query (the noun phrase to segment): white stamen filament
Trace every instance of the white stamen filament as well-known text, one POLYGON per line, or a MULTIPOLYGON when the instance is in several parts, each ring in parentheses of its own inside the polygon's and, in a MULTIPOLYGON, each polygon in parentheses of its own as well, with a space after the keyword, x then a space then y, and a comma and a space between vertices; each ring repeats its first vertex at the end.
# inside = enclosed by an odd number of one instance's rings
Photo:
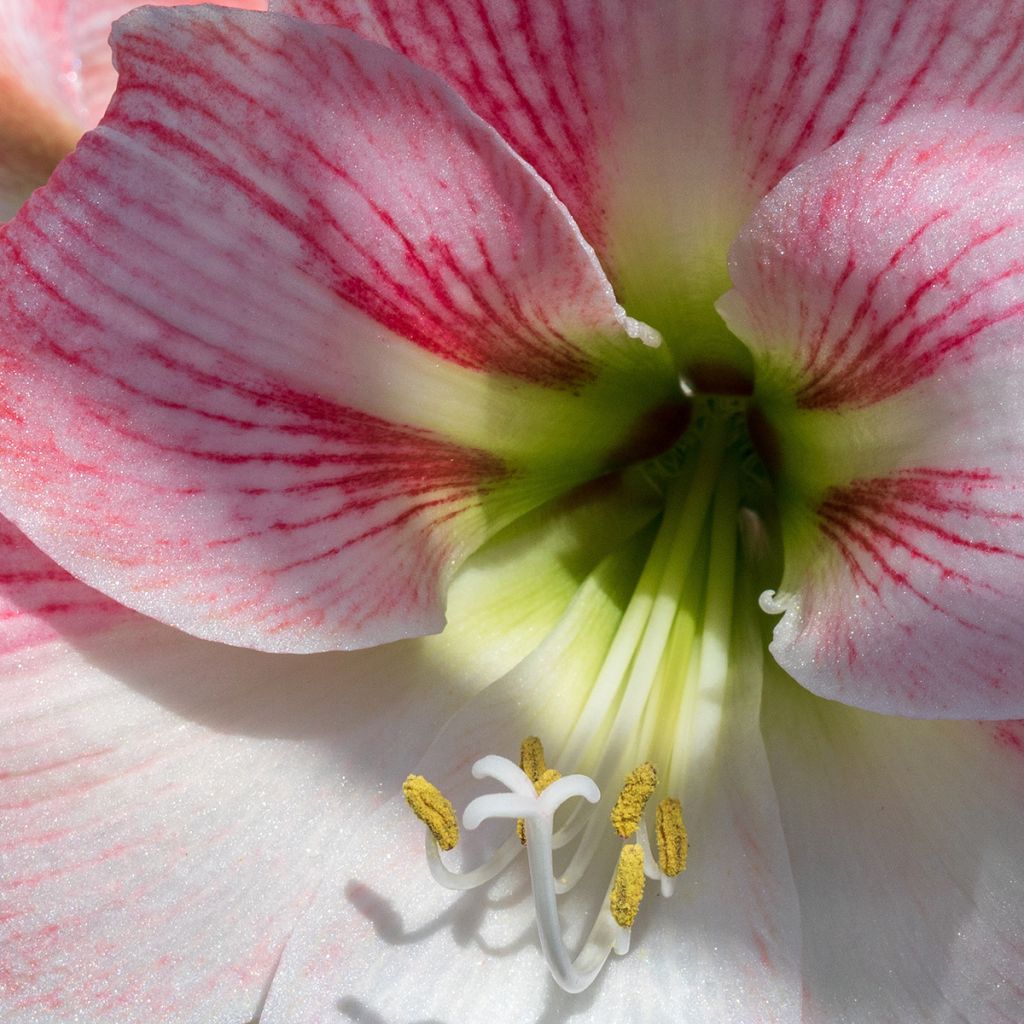
MULTIPOLYGON (((582 714, 576 723, 560 759, 565 763, 586 763, 584 751, 589 751, 593 760, 596 747, 598 766, 594 774, 603 781, 610 800, 615 798, 609 783, 622 778, 637 760, 642 721, 660 677, 692 563, 713 504, 717 504, 717 485, 727 437, 724 423, 712 419, 705 431, 692 473, 682 473, 671 485, 664 518, 642 573, 582 714), (610 725, 604 721, 609 706, 617 709, 610 725)), ((584 834, 555 886, 560 894, 570 891, 584 876, 597 850, 604 822, 596 813, 585 825, 584 834)))
POLYGON ((522 849, 517 836, 511 836, 480 866, 472 870, 461 872, 452 871, 444 865, 441 852, 429 830, 426 834, 426 850, 428 866, 436 882, 448 889, 462 891, 470 890, 486 884, 503 872, 513 861, 522 849))
POLYGON ((647 877, 654 881, 658 881, 660 885, 660 895, 665 898, 671 897, 674 893, 675 879, 663 873, 659 866, 657 857, 652 850, 646 825, 642 823, 637 833, 637 840, 642 848, 644 857, 644 871, 647 877))
POLYGON ((730 638, 733 614, 737 536, 738 488, 735 475, 727 473, 722 476, 714 501, 703 621, 699 636, 692 643, 686 683, 682 688, 679 709, 674 717, 675 735, 668 746, 670 762, 670 790, 682 793, 688 787, 693 802, 693 786, 700 784, 698 779, 688 779, 688 766, 705 763, 718 739, 725 702, 725 690, 728 678, 730 638))

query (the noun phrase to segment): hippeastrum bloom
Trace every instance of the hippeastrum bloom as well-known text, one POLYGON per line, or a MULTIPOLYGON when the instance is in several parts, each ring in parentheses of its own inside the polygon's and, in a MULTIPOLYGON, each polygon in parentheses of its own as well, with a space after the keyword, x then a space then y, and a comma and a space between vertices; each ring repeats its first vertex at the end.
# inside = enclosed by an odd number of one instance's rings
POLYGON ((291 0, 266 16, 208 8, 134 12, 114 28, 119 87, 106 116, 0 234, 0 508, 47 556, 8 530, 4 804, 4 995, 7 1020, 317 1022, 345 1019, 903 1022, 1016 1021, 1024 996, 1024 735, 1023 647, 1024 429, 1016 412, 1024 385, 1024 4, 928 3, 407 3, 291 0))
MULTIPOLYGON (((72 150, 81 133, 97 125, 116 84, 108 41, 112 21, 137 5, 129 0, 0 0, 0 220, 8 219, 35 188, 44 183, 57 163, 72 150)), ((266 9, 266 0, 224 0, 225 7, 266 9)), ((159 7, 174 0, 152 0, 159 7)))

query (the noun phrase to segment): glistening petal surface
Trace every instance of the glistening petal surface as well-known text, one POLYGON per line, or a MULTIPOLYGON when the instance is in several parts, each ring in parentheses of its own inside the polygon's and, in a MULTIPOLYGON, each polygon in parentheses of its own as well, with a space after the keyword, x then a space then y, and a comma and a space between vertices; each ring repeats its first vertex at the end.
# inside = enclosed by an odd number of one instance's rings
POLYGON ((527 0, 498 4, 467 0, 410 3, 400 0, 272 0, 274 8, 351 27, 442 73, 550 183, 596 248, 627 309, 663 332, 696 377, 709 361, 744 370, 743 353, 709 313, 708 305, 728 287, 724 258, 729 244, 755 202, 789 170, 851 131, 884 123, 912 108, 974 107, 1001 111, 1024 111, 1024 4, 1016 1, 982 5, 959 0, 914 3, 861 0, 761 0, 730 4, 714 0, 650 0, 591 3, 574 0, 527 0))
POLYGON ((775 454, 787 562, 775 610, 784 611, 771 648, 783 668, 816 693, 877 710, 926 717, 1010 718, 1024 713, 1024 686, 1018 668, 1024 658, 1024 433, 1019 412, 1024 389, 1024 131, 1018 118, 957 115, 933 120, 907 119, 886 130, 847 140, 790 174, 762 204, 736 243, 730 263, 736 289, 718 305, 733 329, 752 346, 758 377, 756 397, 766 422, 766 444, 775 454))
POLYGON ((89 1024, 237 1024, 255 1016, 283 945, 347 831, 378 805, 380 788, 399 785, 409 751, 421 750, 461 697, 458 667, 425 658, 421 640, 373 651, 306 657, 259 654, 197 640, 124 609, 66 574, 7 523, 0 523, 0 620, 3 624, 0 667, 0 1015, 7 1024, 39 1024, 74 1020, 89 1024))
POLYGON ((3 508, 42 546, 79 576, 134 607, 206 637, 270 649, 304 651, 372 644, 441 628, 445 584, 464 556, 516 514, 638 452, 665 419, 651 414, 680 398, 666 357, 635 340, 592 254, 544 184, 439 81, 395 54, 343 32, 276 16, 185 7, 137 12, 118 24, 117 49, 122 81, 107 118, 0 236, 3 385, 3 508))
POLYGON ((1017 810, 1024 800, 1024 724, 1017 722, 942 722, 895 719, 815 699, 777 671, 766 684, 763 726, 799 895, 804 938, 802 968, 806 995, 802 1020, 808 1024, 860 1024, 884 1020, 888 1024, 1006 1024, 1019 1018, 1024 981, 1024 889, 1019 868, 1024 856, 1024 822, 1017 810))

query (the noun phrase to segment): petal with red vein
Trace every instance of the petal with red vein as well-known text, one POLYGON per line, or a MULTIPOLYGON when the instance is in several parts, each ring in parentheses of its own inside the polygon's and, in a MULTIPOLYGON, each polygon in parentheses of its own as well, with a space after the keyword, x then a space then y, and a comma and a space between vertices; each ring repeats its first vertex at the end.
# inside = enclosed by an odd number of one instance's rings
POLYGON ((846 1022, 1008 1024, 1019 1019, 1024 997, 1024 891, 1019 870, 1024 850, 1024 723, 912 721, 881 716, 814 698, 777 672, 765 685, 762 725, 799 895, 803 934, 804 1017, 806 1024, 846 1022))
POLYGON ((118 23, 120 85, 107 117, 0 236, 3 265, 2 502, 9 515, 63 565, 119 600, 202 636, 268 649, 306 651, 371 644, 441 628, 445 584, 466 554, 520 512, 640 451, 680 400, 668 359, 637 342, 594 258, 549 190, 440 81, 386 50, 345 33, 275 16, 196 8, 142 11, 118 23))
POLYGON ((932 120, 906 119, 888 129, 847 140, 793 172, 768 196, 739 237, 730 261, 736 289, 718 304, 730 325, 751 345, 758 374, 756 396, 774 450, 786 545, 786 570, 775 610, 785 610, 771 647, 781 665, 816 693, 877 710, 919 716, 994 718, 1024 715, 1024 685, 1018 668, 1024 658, 1024 433, 1019 412, 1024 383, 1024 130, 1018 118, 964 114, 932 120))
POLYGON ((303 657, 263 654, 199 641, 121 608, 67 575, 5 523, 0 522, 3 567, 0 583, 0 917, 0 1016, 6 1024, 71 1021, 87 1024, 235 1024, 255 1018, 287 937, 319 884, 327 862, 405 773, 461 699, 462 687, 487 678, 466 679, 454 663, 427 657, 430 641, 414 641, 373 651, 303 657))
POLYGON ((963 0, 882 3, 863 0, 762 0, 734 4, 717 0, 634 0, 630 2, 578 3, 573 0, 521 0, 495 5, 476 0, 272 0, 272 8, 356 29, 439 72, 552 184, 600 255, 627 309, 660 329, 698 378, 715 361, 743 369, 744 355, 710 313, 709 304, 728 287, 725 253, 748 212, 787 171, 851 131, 887 122, 907 110, 975 107, 988 111, 1024 111, 1024 6, 1014 1, 981 5, 963 0))

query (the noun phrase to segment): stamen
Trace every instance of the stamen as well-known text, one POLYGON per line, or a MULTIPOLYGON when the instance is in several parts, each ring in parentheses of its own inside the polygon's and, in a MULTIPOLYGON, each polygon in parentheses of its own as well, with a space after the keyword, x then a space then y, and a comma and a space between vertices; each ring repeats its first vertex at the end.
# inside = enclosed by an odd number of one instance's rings
POLYGON ((403 795, 415 815, 427 826, 438 846, 445 851, 453 849, 457 844, 459 837, 459 828, 453 805, 433 784, 420 775, 409 775, 403 784, 403 795))
MULTIPOLYGON (((543 771, 539 778, 534 779, 534 786, 538 796, 554 782, 561 778, 561 774, 556 769, 550 768, 543 771)), ((521 844, 525 845, 527 841, 525 824, 525 820, 520 818, 517 822, 517 834, 521 844)), ((541 748, 539 764, 543 765, 543 752, 541 748)), ((528 771, 524 768, 524 772, 529 775, 528 771)), ((537 747, 541 741, 537 740, 537 747)), ((537 739, 532 737, 529 739, 537 739)))
POLYGON ((610 816, 613 827, 619 836, 624 839, 634 834, 639 826, 647 801, 654 791, 657 780, 657 773, 654 765, 649 762, 644 762, 627 775, 610 816))
POLYGON ((680 801, 673 798, 665 798, 659 802, 656 811, 656 831, 659 869, 667 876, 673 877, 685 870, 688 850, 688 838, 683 820, 680 801))
MULTIPOLYGON (((541 952, 556 983, 569 992, 580 992, 592 982, 610 955, 626 953, 648 879, 669 898, 687 865, 688 839, 679 799, 666 796, 649 815, 646 807, 655 794, 684 793, 690 806, 700 802, 702 790, 713 783, 698 769, 721 740, 734 644, 733 591, 738 584, 736 526, 742 503, 735 429, 743 412, 697 400, 699 441, 683 443, 670 463, 659 458, 648 476, 664 499, 663 513, 629 555, 644 556, 643 567, 625 559, 612 568, 632 571, 632 593, 603 612, 595 634, 602 646, 586 653, 593 662, 593 687, 568 709, 573 722, 551 753, 560 767, 588 773, 563 776, 548 766, 544 747, 536 735, 522 739, 518 762, 495 755, 484 756, 472 766, 472 776, 499 784, 469 802, 459 823, 469 831, 494 818, 505 823, 480 865, 456 854, 449 868, 445 852, 459 840, 452 807, 434 787, 416 775, 405 783, 406 800, 429 829, 424 838, 430 871, 440 883, 458 891, 487 883, 525 852, 541 952), (558 899, 614 851, 618 855, 613 876, 603 868, 597 912, 588 915, 590 927, 571 946, 566 943, 558 899)), ((589 612, 592 589, 608 582, 603 572, 592 576, 566 625, 570 637, 581 627, 575 613, 589 612)))
POLYGON ((520 751, 520 768, 535 784, 547 769, 543 746, 540 739, 535 736, 529 736, 522 741, 520 751))
MULTIPOLYGON (((669 849, 659 855, 664 871, 657 868, 642 817, 646 803, 656 785, 657 773, 651 762, 642 763, 627 776, 612 816, 617 829, 637 833, 637 841, 623 845, 603 903, 578 953, 574 957, 563 939, 557 901, 560 886, 553 869, 553 819, 566 802, 578 798, 593 806, 601 803, 600 789, 590 777, 574 774, 562 777, 558 771, 545 766, 541 744, 533 736, 524 742, 521 759, 527 770, 498 755, 488 755, 475 762, 470 771, 476 779, 491 778, 507 790, 478 796, 468 804, 461 819, 465 829, 475 829, 488 819, 516 820, 519 842, 511 835, 483 864, 466 871, 452 871, 443 862, 442 851, 455 847, 459 833, 451 803, 424 777, 410 774, 402 788, 411 808, 427 826, 426 853, 431 873, 440 884, 459 891, 486 884, 514 860, 524 836, 541 950, 555 981, 568 992, 578 992, 590 985, 611 953, 625 954, 629 947, 629 932, 644 896, 645 874, 661 881, 662 895, 669 895, 673 884, 667 873, 685 862, 685 834, 678 802, 667 798, 658 809, 659 849, 669 849), (531 779, 526 771, 543 767, 539 778, 531 779)), ((607 830, 605 813, 593 815, 589 822, 607 830)), ((601 840, 588 841, 589 826, 582 841, 596 848, 601 840)))
POLYGON ((610 907, 612 915, 618 925, 623 928, 630 928, 634 921, 644 894, 645 879, 643 851, 639 844, 630 844, 622 846, 613 882, 610 898, 610 907))

